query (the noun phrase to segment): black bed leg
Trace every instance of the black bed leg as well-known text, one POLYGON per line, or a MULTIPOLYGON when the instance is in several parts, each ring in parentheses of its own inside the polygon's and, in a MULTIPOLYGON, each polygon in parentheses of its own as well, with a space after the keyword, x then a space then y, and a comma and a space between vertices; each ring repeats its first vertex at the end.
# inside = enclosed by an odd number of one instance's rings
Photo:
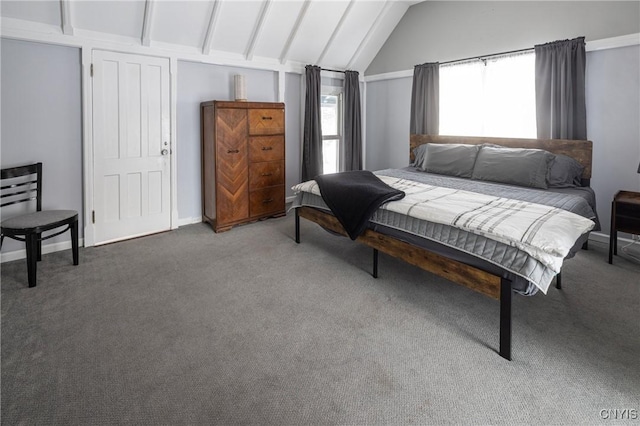
POLYGON ((556 287, 557 289, 561 289, 562 287, 561 272, 558 272, 556 276, 556 287))
POLYGON ((373 276, 374 278, 378 278, 378 254, 379 254, 377 249, 373 249, 373 276))
POLYGON ((501 278, 500 301, 500 347, 499 352, 501 357, 511 361, 511 339, 512 335, 511 324, 511 304, 512 292, 511 281, 505 278, 501 278))
POLYGON ((300 242, 300 221, 298 209, 297 207, 295 210, 295 242, 299 244, 300 242))

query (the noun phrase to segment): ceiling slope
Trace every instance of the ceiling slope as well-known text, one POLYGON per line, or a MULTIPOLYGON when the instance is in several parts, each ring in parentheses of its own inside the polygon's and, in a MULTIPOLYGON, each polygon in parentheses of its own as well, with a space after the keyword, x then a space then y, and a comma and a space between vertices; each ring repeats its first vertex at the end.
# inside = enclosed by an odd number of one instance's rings
POLYGON ((281 67, 301 67, 309 63, 339 70, 351 69, 363 72, 377 53, 409 7, 420 1, 390 0, 187 0, 180 1, 152 0, 101 1, 68 0, 21 1, 3 0, 0 5, 2 35, 44 33, 168 50, 195 56, 232 58, 235 63, 268 62, 281 67))

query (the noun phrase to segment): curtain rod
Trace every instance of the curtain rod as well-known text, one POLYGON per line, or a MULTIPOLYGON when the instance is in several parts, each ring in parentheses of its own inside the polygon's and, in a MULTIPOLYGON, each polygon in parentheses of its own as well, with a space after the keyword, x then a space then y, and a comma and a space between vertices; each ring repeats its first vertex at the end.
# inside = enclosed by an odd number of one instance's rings
POLYGON ((340 73, 344 73, 347 71, 343 71, 331 69, 321 68, 322 71, 336 72, 340 73))
POLYGON ((440 65, 450 64, 452 63, 468 61, 476 59, 490 58, 495 56, 499 56, 508 54, 532 51, 536 49, 532 47, 532 48, 521 49, 492 54, 479 56, 469 57, 469 58, 453 60, 444 62, 441 62, 440 65))

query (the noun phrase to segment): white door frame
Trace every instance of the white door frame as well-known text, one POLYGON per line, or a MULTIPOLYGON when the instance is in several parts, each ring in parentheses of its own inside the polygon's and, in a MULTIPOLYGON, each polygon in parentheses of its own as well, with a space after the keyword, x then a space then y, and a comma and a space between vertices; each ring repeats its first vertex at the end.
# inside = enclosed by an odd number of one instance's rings
MULTIPOLYGON (((81 46, 82 68, 83 154, 84 206, 84 247, 95 246, 95 228, 92 218, 92 213, 94 209, 94 179, 93 148, 94 144, 93 133, 93 101, 91 67, 93 50, 106 50, 133 55, 125 50, 107 49, 101 46, 81 46)), ((139 56, 151 56, 169 59, 170 89, 169 93, 170 123, 170 145, 171 149, 170 162, 170 193, 171 213, 170 226, 172 230, 178 228, 177 185, 177 157, 178 153, 176 133, 177 123, 176 99, 177 93, 177 57, 168 56, 133 54, 139 56)))

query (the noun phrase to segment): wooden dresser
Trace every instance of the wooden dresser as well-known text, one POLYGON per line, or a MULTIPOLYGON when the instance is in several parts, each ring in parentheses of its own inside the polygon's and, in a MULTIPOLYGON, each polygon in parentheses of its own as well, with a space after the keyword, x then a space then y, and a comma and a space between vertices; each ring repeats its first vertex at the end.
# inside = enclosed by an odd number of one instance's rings
POLYGON ((284 103, 274 103, 212 101, 201 103, 203 220, 211 224, 216 233, 229 230, 232 226, 272 216, 280 216, 285 214, 285 138, 284 103))

